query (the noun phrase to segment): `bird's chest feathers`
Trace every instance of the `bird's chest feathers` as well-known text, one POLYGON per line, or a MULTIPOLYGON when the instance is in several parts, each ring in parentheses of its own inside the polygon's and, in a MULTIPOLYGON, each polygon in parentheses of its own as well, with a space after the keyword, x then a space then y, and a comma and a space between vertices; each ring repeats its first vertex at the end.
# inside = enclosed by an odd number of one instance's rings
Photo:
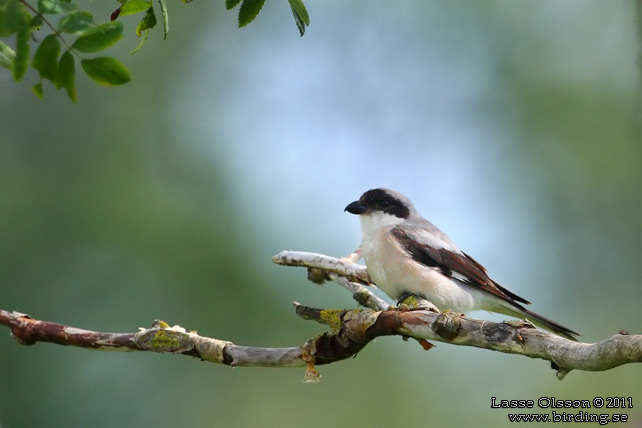
POLYGON ((405 292, 422 295, 421 285, 416 281, 411 281, 423 267, 409 260, 405 251, 391 234, 389 230, 391 228, 382 228, 373 233, 365 235, 362 244, 362 254, 370 275, 376 285, 391 297, 395 299, 405 292))
POLYGON ((413 260, 390 231, 394 225, 387 227, 380 228, 370 233, 364 233, 362 243, 362 254, 370 275, 376 285, 393 299, 397 299, 404 293, 411 293, 428 299, 442 310, 449 309, 465 312, 471 309, 474 305, 474 296, 467 287, 462 285, 441 273, 438 268, 431 268, 413 260))
POLYGON ((385 287, 388 282, 387 277, 386 267, 390 262, 385 255, 390 253, 385 248, 391 244, 385 241, 385 233, 376 232, 364 236, 361 247, 364 260, 368 269, 368 271, 373 281, 381 287, 385 287))

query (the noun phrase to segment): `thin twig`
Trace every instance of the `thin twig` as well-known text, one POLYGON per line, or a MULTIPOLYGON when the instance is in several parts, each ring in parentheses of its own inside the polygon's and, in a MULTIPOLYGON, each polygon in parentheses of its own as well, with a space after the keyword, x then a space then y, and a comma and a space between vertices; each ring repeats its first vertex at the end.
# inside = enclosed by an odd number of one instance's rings
POLYGON ((69 50, 73 52, 77 55, 77 54, 62 36, 58 30, 36 9, 24 0, 20 0, 21 4, 22 3, 44 22, 54 33, 62 42, 67 48, 69 50))

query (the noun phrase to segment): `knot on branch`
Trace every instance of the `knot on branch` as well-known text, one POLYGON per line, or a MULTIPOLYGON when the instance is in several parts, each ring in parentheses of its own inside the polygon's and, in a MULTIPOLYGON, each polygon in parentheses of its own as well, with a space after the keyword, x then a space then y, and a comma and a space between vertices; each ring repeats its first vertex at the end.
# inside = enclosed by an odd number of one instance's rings
POLYGON ((170 327, 167 323, 156 319, 151 328, 147 329, 143 329, 134 335, 134 342, 140 349, 160 353, 170 352, 171 353, 188 353, 194 349, 194 344, 188 332, 183 327, 177 326, 170 327))
POLYGON ((171 353, 188 355, 207 361, 219 363, 227 363, 226 358, 225 350, 227 346, 232 345, 232 342, 200 336, 195 332, 189 332, 183 327, 176 325, 171 327, 166 323, 157 319, 149 329, 142 329, 134 335, 133 342, 140 350, 150 351, 160 353, 171 353))
POLYGON ((304 319, 313 320, 331 327, 332 333, 324 333, 308 341, 301 349, 313 364, 326 364, 354 356, 376 336, 368 334, 368 330, 376 321, 379 313, 372 310, 355 309, 351 310, 332 310, 311 308, 295 302, 296 313, 304 319))
POLYGON ((441 313, 436 319, 432 325, 434 332, 444 339, 451 340, 458 336, 461 328, 461 324, 458 317, 451 313, 441 313))
POLYGON ((34 324, 31 322, 31 317, 27 314, 15 311, 10 312, 11 321, 10 325, 12 338, 21 344, 27 346, 35 344, 39 341, 39 330, 33 328, 34 324))

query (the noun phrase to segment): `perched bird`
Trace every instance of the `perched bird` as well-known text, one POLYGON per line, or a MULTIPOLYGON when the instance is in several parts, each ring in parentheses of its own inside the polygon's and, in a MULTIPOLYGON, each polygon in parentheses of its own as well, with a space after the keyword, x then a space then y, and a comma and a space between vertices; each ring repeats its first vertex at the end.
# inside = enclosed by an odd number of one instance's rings
POLYGON ((449 310, 463 313, 473 310, 484 310, 521 318, 525 317, 537 325, 572 340, 579 334, 549 319, 527 309, 522 305, 531 303, 503 287, 489 277, 485 268, 471 257, 457 248, 446 234, 421 216, 409 199, 397 192, 387 189, 380 188, 367 191, 356 201, 349 204, 344 210, 360 216, 362 235, 361 253, 369 273, 375 284, 393 299, 398 300, 403 294, 411 294, 430 300, 440 311, 449 310))

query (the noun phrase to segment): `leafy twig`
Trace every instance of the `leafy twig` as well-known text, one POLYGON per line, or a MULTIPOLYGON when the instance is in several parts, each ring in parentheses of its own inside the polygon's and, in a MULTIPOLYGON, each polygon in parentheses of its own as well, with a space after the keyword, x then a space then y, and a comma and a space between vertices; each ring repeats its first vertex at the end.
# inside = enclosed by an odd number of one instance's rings
POLYGON ((62 42, 68 50, 72 51, 74 54, 78 56, 78 53, 73 50, 73 49, 62 36, 58 30, 45 18, 43 14, 39 12, 39 11, 24 0, 19 0, 22 4, 33 12, 35 16, 42 20, 53 32, 62 42))

